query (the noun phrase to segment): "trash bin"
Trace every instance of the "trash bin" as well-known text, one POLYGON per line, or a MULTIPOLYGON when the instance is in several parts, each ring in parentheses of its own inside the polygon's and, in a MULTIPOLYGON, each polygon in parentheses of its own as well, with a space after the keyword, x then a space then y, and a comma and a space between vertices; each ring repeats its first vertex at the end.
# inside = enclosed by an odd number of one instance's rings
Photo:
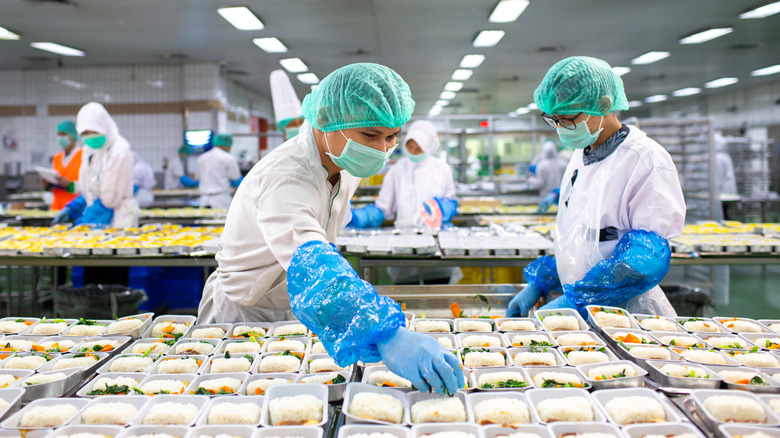
POLYGON ((99 284, 89 284, 82 287, 75 287, 59 289, 58 294, 55 298, 55 316, 62 317, 100 319, 109 319, 139 313, 139 306, 148 299, 144 289, 131 289, 123 285, 99 284))
POLYGON ((714 303, 708 294, 700 289, 683 284, 671 284, 667 285, 661 285, 662 289, 679 316, 700 316, 702 317, 714 315, 715 309, 714 303))

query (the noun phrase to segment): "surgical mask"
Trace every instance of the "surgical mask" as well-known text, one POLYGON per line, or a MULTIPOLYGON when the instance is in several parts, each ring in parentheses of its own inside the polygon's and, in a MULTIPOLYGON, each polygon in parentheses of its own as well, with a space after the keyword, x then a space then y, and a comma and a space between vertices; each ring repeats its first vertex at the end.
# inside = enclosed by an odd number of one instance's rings
POLYGON ((91 135, 83 136, 82 139, 85 145, 91 148, 96 149, 100 149, 105 145, 106 141, 106 136, 101 134, 93 134, 91 135))
POLYGON ((410 153, 406 147, 404 147, 403 152, 406 157, 413 163, 418 163, 422 162, 426 157, 427 159, 427 153, 423 152, 419 154, 414 154, 410 153))
POLYGON ((58 143, 60 147, 64 149, 68 147, 71 143, 71 137, 67 136, 58 136, 58 143))
POLYGON ((285 134, 286 139, 289 139, 299 134, 300 128, 298 127, 291 127, 289 128, 285 128, 284 132, 285 134))
POLYGON ((397 144, 390 148, 387 152, 383 152, 356 142, 350 139, 340 130, 347 142, 340 156, 336 157, 331 153, 327 138, 325 134, 326 145, 328 149, 327 155, 331 158, 336 165, 345 170, 353 176, 360 178, 366 178, 374 175, 380 171, 385 165, 387 160, 397 147, 397 144))
POLYGON ((603 129, 601 126, 603 122, 603 116, 598 129, 595 133, 591 134, 587 125, 590 115, 588 117, 583 121, 576 124, 575 129, 571 130, 561 127, 560 126, 556 128, 559 138, 563 144, 574 149, 583 149, 595 143, 603 129))

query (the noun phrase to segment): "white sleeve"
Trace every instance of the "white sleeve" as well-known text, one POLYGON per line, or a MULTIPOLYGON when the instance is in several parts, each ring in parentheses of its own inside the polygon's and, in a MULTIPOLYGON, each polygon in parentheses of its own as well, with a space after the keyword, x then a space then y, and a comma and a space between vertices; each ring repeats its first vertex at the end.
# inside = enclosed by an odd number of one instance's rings
POLYGON ((127 196, 132 193, 133 179, 133 159, 132 154, 129 149, 128 149, 109 155, 107 164, 103 171, 99 197, 106 208, 117 209, 127 196))
POLYGON ((395 180, 398 173, 396 170, 398 164, 397 164, 389 170, 385 176, 377 198, 374 205, 381 210, 384 215, 385 220, 394 220, 396 211, 397 209, 396 188, 395 180))
POLYGON ((650 169, 637 169, 631 177, 631 182, 627 188, 627 212, 630 223, 630 229, 634 230, 638 229, 656 232, 668 240, 681 234, 685 221, 686 207, 677 172, 669 168, 657 166, 650 169))
POLYGON ((443 177, 445 182, 444 185, 444 197, 454 199, 456 196, 454 181, 452 174, 452 171, 449 165, 444 161, 445 172, 443 177))
POLYGON ((230 160, 226 163, 227 165, 227 173, 228 177, 231 182, 242 177, 240 169, 238 162, 234 157, 230 156, 230 160))

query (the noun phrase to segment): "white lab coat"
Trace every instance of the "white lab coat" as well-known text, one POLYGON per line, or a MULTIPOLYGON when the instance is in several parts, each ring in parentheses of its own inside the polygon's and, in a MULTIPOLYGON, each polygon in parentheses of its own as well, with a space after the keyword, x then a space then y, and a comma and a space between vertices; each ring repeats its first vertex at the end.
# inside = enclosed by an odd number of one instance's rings
POLYGON ((229 153, 217 147, 213 147, 211 150, 201 155, 197 160, 197 172, 196 179, 199 180, 199 190, 201 195, 200 202, 201 207, 228 209, 231 203, 233 189, 231 182, 241 177, 239 166, 237 160, 229 153))
POLYGON ((79 175, 79 180, 76 184, 77 191, 83 196, 88 206, 99 198, 104 206, 114 211, 110 227, 137 227, 140 210, 133 196, 133 159, 129 144, 119 133, 115 122, 101 104, 92 102, 82 107, 77 116, 77 131, 81 133, 88 130, 106 135, 106 144, 98 150, 88 147, 84 148, 79 175))
POLYGON ((735 195, 738 193, 736 184, 735 173, 732 159, 726 151, 716 153, 716 161, 717 171, 716 176, 718 184, 718 194, 728 194, 735 195))
POLYGON ((163 188, 166 190, 172 190, 184 188, 179 179, 185 174, 182 159, 176 154, 168 159, 168 164, 166 169, 163 188))
POLYGON ((133 152, 134 165, 133 166, 133 184, 140 188, 135 192, 134 196, 140 207, 145 208, 152 204, 154 200, 154 196, 151 191, 157 184, 152 167, 137 154, 138 153, 133 152))
POLYGON ((345 171, 340 172, 340 180, 333 187, 327 180, 327 172, 322 165, 310 125, 306 122, 298 135, 287 141, 257 163, 242 182, 229 209, 216 258, 219 266, 206 283, 198 314, 200 322, 274 321, 292 318, 286 286, 286 273, 294 250, 304 243, 314 240, 335 242, 336 236, 343 227, 350 209, 349 202, 360 181, 345 171))
POLYGON ((536 174, 530 179, 529 184, 531 188, 539 191, 539 195, 543 197, 547 195, 554 189, 560 187, 560 184, 567 167, 567 161, 558 156, 557 149, 553 142, 545 142, 542 147, 542 154, 536 165, 536 174))
MULTIPOLYGON (((562 284, 570 284, 580 280, 598 262, 611 256, 620 238, 632 230, 654 231, 668 240, 680 234, 684 225, 686 208, 677 172, 671 157, 663 148, 635 126, 630 126, 630 133, 611 155, 599 162, 584 166, 582 149, 575 151, 561 183, 561 193, 555 231, 555 253, 558 273, 562 284), (599 243, 599 231, 608 227, 616 227, 617 239, 599 243)), ((676 316, 675 311, 659 287, 655 286, 643 294, 623 304, 631 312, 676 316)))

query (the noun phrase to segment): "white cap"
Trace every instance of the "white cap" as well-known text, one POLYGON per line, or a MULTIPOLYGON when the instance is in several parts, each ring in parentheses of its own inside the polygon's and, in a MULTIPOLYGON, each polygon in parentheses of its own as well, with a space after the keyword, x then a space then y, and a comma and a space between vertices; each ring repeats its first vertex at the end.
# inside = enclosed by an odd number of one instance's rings
POLYGON ((274 114, 277 123, 284 120, 302 117, 301 103, 295 92, 290 80, 283 70, 279 69, 272 71, 270 78, 270 82, 274 114))

